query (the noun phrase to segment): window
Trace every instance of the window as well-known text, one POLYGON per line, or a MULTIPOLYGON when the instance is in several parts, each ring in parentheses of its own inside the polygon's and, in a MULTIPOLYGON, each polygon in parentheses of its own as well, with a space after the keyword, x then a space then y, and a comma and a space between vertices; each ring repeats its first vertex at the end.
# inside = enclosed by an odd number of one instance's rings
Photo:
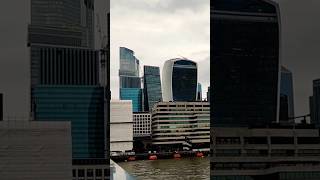
POLYGON ((78 177, 84 177, 85 175, 85 170, 83 169, 79 169, 78 172, 78 177))
POLYGON ((101 177, 102 175, 102 169, 96 169, 96 177, 101 177))
POLYGON ((93 169, 87 169, 87 177, 93 177, 93 169))

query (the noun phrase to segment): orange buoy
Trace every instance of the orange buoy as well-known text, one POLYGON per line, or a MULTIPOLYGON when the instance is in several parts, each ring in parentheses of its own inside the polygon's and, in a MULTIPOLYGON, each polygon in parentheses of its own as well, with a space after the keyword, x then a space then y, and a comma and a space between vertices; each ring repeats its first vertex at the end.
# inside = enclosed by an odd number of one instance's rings
POLYGON ((177 158, 181 158, 181 155, 179 153, 175 153, 174 152, 173 157, 179 159, 177 158))
POLYGON ((128 159, 128 161, 135 161, 136 159, 136 157, 134 156, 129 156, 128 159))
POLYGON ((149 158, 149 160, 157 160, 157 156, 155 155, 150 155, 149 158))
POLYGON ((197 152, 196 155, 196 157, 204 157, 204 154, 201 152, 197 152))

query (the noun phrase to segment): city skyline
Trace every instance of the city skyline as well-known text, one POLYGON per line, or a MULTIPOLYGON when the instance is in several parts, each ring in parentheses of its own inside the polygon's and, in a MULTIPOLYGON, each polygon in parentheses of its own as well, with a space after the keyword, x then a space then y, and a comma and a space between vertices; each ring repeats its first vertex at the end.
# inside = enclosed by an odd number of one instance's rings
MULTIPOLYGON (((210 17, 209 0, 204 0, 196 1, 192 0, 184 1, 149 1, 145 0, 137 1, 120 0, 118 1, 111 1, 111 63, 111 95, 113 99, 119 99, 119 79, 118 75, 119 63, 119 47, 126 47, 134 51, 136 56, 140 61, 140 71, 144 65, 160 67, 160 73, 165 61, 174 58, 184 57, 196 61, 199 66, 199 70, 198 79, 205 90, 210 83, 210 79, 207 75, 210 71, 209 65, 210 53, 210 17)), ((203 91, 203 97, 206 97, 205 93, 203 91)))

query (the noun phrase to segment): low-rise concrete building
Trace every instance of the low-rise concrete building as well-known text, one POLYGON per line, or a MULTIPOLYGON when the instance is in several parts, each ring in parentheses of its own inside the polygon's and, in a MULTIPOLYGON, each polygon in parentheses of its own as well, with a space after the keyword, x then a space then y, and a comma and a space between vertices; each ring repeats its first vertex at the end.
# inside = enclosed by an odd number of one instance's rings
POLYGON ((11 120, 9 121, 5 120, 0 122, 0 179, 6 179, 11 180, 15 179, 32 180, 72 180, 72 162, 71 127, 70 122, 49 122, 27 121, 22 120, 18 121, 11 120))
POLYGON ((311 127, 287 127, 276 126, 267 128, 224 128, 222 127, 212 128, 212 141, 211 148, 212 152, 211 163, 211 171, 212 179, 216 180, 225 179, 242 179, 249 180, 261 177, 272 179, 290 180, 311 179, 313 180, 320 179, 320 143, 319 130, 311 127))
POLYGON ((131 100, 112 100, 110 104, 110 151, 120 151, 124 152, 125 151, 132 150, 133 148, 133 119, 132 104, 131 100))
POLYGON ((152 144, 159 147, 160 149, 165 151, 170 150, 182 150, 185 146, 189 149, 205 150, 209 151, 210 143, 210 108, 208 102, 160 102, 154 105, 152 112, 152 144))

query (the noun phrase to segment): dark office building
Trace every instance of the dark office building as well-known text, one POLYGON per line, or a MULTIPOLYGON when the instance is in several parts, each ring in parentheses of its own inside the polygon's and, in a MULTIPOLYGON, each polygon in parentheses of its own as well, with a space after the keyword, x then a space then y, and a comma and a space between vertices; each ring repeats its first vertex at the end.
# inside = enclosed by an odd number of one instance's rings
POLYGON ((33 61, 38 63, 32 63, 31 67, 32 71, 32 75, 31 80, 32 85, 44 84, 57 85, 94 85, 98 84, 99 80, 99 51, 90 49, 71 47, 67 48, 63 47, 42 46, 38 46, 34 45, 32 49, 37 49, 37 51, 33 51, 32 55, 33 61))
POLYGON ((73 85, 38 85, 33 92, 35 99, 35 119, 38 121, 70 121, 72 126, 71 128, 72 132, 72 159, 105 159, 105 151, 104 147, 105 141, 104 134, 105 130, 104 121, 104 96, 103 87, 99 86, 73 85))
POLYGON ((32 43, 70 46, 85 47, 94 48, 94 0, 31 0, 31 23, 29 26, 29 42, 32 43))
POLYGON ((160 69, 159 67, 151 66, 144 66, 144 110, 147 111, 151 111, 155 103, 162 101, 161 81, 160 78, 160 69))
POLYGON ((284 94, 280 94, 280 102, 279 121, 282 122, 288 122, 289 120, 289 105, 288 96, 284 94))
POLYGON ((207 92, 207 101, 210 102, 211 90, 210 92, 210 87, 209 85, 207 92))
POLYGON ((279 77, 279 45, 280 37, 279 21, 280 17, 277 9, 273 4, 263 0, 216 0, 212 2, 211 15, 211 22, 213 29, 213 33, 211 36, 212 58, 211 63, 211 83, 214 88, 214 92, 209 100, 214 101, 211 111, 211 125, 217 127, 231 127, 264 126, 278 120, 277 104, 279 96, 278 85, 279 77))
POLYGON ((31 67, 31 115, 34 120, 39 121, 70 121, 72 130, 72 149, 73 165, 96 164, 107 164, 106 157, 106 151, 109 155, 106 137, 108 129, 108 108, 110 97, 109 89, 107 80, 109 75, 108 42, 99 50, 94 49, 94 0, 31 0, 31 24, 29 25, 28 44, 30 48, 31 67))
POLYGON ((314 123, 315 113, 314 101, 313 96, 309 96, 309 107, 310 119, 310 123, 314 123))
POLYGON ((4 94, 0 93, 0 121, 4 120, 3 119, 3 107, 4 109, 3 104, 3 95, 4 94))
POLYGON ((311 113, 311 123, 315 124, 316 127, 320 127, 320 79, 315 79, 317 80, 313 80, 313 95, 311 99, 310 97, 310 103, 311 109, 310 107, 311 113))
POLYGON ((175 58, 177 59, 172 59, 165 62, 162 73, 162 85, 163 101, 196 101, 197 95, 197 87, 198 83, 197 74, 197 63, 187 59, 175 58))

